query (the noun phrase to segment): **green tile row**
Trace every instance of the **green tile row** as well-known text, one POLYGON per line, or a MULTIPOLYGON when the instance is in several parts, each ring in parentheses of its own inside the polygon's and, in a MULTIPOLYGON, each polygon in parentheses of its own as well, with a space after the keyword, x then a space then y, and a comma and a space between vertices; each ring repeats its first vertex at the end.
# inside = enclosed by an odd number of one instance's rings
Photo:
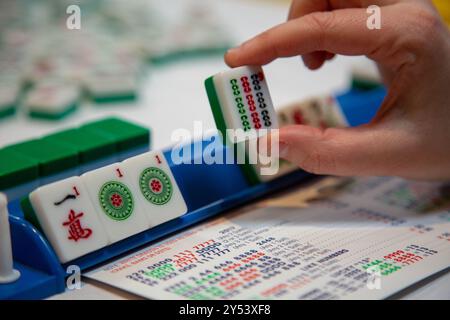
POLYGON ((111 117, 97 121, 91 122, 77 128, 69 129, 45 136, 39 139, 31 140, 8 146, 0 150, 0 190, 4 190, 36 179, 58 173, 76 167, 81 164, 85 164, 142 146, 150 146, 150 129, 141 126, 118 118, 111 117))

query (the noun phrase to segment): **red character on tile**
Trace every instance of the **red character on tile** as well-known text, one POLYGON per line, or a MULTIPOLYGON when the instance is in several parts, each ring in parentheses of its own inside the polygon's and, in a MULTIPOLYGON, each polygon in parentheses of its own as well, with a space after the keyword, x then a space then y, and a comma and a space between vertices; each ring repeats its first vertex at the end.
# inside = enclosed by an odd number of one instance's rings
POLYGON ((74 240, 76 242, 80 239, 86 239, 90 237, 92 233, 92 230, 88 228, 82 228, 80 218, 83 217, 84 213, 82 212, 76 214, 74 210, 70 210, 69 216, 68 217, 68 221, 66 221, 61 225, 66 226, 68 226, 69 230, 69 235, 68 239, 70 240, 74 240))

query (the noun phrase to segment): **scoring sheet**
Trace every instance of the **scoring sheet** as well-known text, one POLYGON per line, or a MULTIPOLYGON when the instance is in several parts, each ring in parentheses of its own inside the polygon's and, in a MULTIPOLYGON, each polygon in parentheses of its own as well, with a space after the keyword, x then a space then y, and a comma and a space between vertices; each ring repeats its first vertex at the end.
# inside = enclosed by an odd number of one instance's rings
POLYGON ((385 298, 421 280, 450 266, 450 201, 449 188, 443 184, 405 181, 397 178, 372 177, 368 178, 353 178, 326 188, 326 196, 305 205, 300 199, 302 192, 294 191, 273 201, 265 201, 211 220, 88 273, 88 277, 150 299, 378 299, 385 298), (299 202, 294 201, 298 195, 299 202))

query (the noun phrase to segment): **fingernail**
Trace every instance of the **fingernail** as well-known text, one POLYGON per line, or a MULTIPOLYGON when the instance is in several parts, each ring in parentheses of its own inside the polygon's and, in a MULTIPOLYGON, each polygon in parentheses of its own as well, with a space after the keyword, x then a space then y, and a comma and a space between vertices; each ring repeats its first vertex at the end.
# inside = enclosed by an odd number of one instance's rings
POLYGON ((279 145, 279 157, 282 158, 286 158, 289 154, 289 148, 288 144, 284 143, 285 142, 280 142, 279 145))

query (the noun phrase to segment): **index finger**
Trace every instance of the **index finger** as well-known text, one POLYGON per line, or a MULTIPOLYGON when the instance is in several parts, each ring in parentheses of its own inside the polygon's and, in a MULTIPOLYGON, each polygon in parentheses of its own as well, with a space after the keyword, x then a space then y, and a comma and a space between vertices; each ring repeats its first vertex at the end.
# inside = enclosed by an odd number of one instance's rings
MULTIPOLYGON (((225 56, 226 63, 232 67, 243 65, 264 65, 279 57, 287 57, 301 55, 317 51, 326 51, 339 54, 350 55, 369 55, 378 51, 383 43, 394 35, 388 30, 390 22, 387 13, 383 14, 383 30, 369 30, 366 24, 368 16, 365 9, 355 9, 351 8, 325 12, 315 12, 279 25, 260 34, 237 48, 231 49, 225 56)), ((387 10, 387 6, 380 10, 387 10)))

